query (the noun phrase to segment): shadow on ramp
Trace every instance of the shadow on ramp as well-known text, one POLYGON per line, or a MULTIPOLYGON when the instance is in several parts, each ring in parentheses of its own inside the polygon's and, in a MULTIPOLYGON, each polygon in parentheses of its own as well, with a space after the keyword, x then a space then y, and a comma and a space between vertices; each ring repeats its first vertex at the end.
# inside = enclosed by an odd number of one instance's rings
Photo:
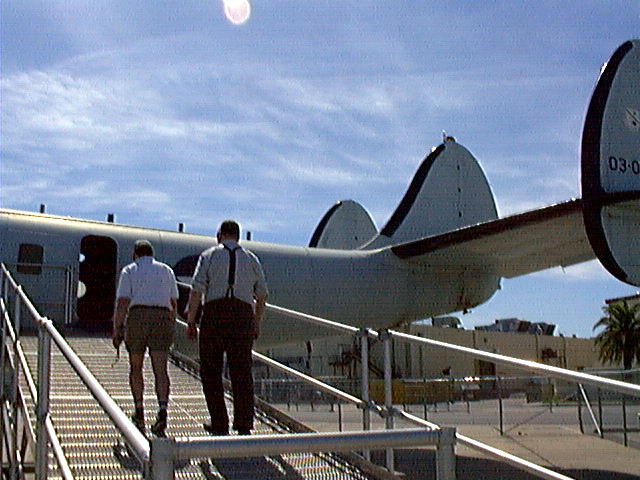
POLYGON ((209 462, 202 462, 200 466, 203 473, 207 479, 214 479, 219 480, 221 475, 225 480, 243 480, 250 479, 273 480, 301 480, 304 478, 289 463, 277 454, 276 456, 267 456, 238 458, 218 459, 213 459, 209 462))

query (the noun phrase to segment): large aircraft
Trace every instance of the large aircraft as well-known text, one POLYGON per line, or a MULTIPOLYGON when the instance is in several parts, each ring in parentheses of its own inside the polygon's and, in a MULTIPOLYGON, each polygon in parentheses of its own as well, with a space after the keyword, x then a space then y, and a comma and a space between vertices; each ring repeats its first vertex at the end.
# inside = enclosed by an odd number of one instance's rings
MULTIPOLYGON (((474 307, 488 300, 500 287, 501 280, 561 265, 566 266, 596 258, 618 279, 640 286, 640 244, 637 240, 640 224, 640 40, 632 40, 620 46, 603 69, 588 108, 582 140, 582 174, 583 198, 499 219, 494 197, 481 167, 468 150, 448 137, 424 159, 396 211, 379 233, 365 208, 353 201, 338 202, 323 217, 306 248, 247 241, 241 243, 257 254, 264 266, 272 304, 361 327, 382 328, 474 307)), ((0 261, 8 265, 35 303, 54 321, 92 328, 109 329, 119 269, 131 261, 134 240, 145 238, 154 244, 157 258, 171 265, 180 279, 189 282, 200 252, 216 242, 212 237, 4 209, 0 211, 0 261)), ((309 340, 332 332, 268 312, 257 347, 309 340)), ((188 290, 181 289, 182 307, 188 290)))

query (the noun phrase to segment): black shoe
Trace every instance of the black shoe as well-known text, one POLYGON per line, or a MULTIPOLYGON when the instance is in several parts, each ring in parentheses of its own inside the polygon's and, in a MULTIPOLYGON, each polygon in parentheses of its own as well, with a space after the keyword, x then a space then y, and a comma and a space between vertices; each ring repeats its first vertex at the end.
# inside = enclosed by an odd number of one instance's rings
POLYGON ((165 431, 167 427, 167 420, 166 416, 158 416, 155 422, 151 428, 151 432, 158 437, 166 437, 165 431))
POLYGON ((251 430, 249 429, 240 429, 236 432, 238 432, 238 435, 245 436, 251 435, 251 430))
POLYGON ((209 423, 203 423, 203 427, 205 431, 211 435, 216 436, 224 436, 229 435, 229 434, 228 430, 217 430, 209 423))
POLYGON ((139 416, 141 415, 133 414, 131 418, 132 423, 134 424, 143 435, 145 435, 145 423, 144 416, 139 416))

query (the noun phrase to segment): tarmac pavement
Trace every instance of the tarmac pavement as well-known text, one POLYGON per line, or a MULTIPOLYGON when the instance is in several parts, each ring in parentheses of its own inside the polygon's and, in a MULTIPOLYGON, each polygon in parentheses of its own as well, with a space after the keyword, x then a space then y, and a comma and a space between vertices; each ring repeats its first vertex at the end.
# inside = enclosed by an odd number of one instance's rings
MULTIPOLYGON (((436 412, 431 404, 427 410, 428 420, 444 426, 456 426, 458 433, 572 478, 583 480, 640 480, 640 449, 622 445, 622 434, 617 434, 617 441, 591 434, 594 425, 584 411, 583 422, 586 434, 580 432, 576 406, 555 406, 551 409, 546 404, 527 404, 523 398, 510 398, 503 402, 502 436, 500 432, 500 419, 497 399, 469 403, 459 403, 451 405, 439 404, 436 412)), ((458 444, 456 448, 458 480, 483 478, 487 480, 500 479, 529 480, 538 477, 500 462, 464 445, 458 444)), ((335 431, 339 429, 337 408, 323 404, 312 407, 308 404, 292 405, 275 405, 304 424, 319 431, 335 431)), ((435 451, 426 449, 408 449, 395 451, 396 469, 403 472, 406 480, 431 478, 435 451)), ((342 430, 362 430, 362 412, 351 405, 341 405, 342 430)), ((605 425, 614 425, 620 410, 608 405, 603 415, 605 425)), ((638 430, 637 417, 640 405, 627 406, 628 425, 638 430)), ((627 434, 630 445, 640 446, 640 431, 627 434)), ((384 429, 384 419, 372 414, 372 429, 384 429)), ((414 415, 424 417, 424 407, 414 405, 407 408, 414 415)), ((415 428, 415 424, 396 420, 396 428, 415 428)), ((384 452, 372 454, 378 464, 384 465, 384 452)))

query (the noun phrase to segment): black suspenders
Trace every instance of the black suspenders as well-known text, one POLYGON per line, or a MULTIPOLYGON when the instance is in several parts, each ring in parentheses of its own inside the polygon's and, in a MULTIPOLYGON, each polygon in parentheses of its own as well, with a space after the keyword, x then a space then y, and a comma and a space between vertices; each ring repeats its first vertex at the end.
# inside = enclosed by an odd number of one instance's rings
POLYGON ((229 251, 230 259, 229 266, 228 281, 228 285, 226 293, 224 298, 235 298, 234 291, 235 278, 236 268, 236 250, 240 249, 240 247, 236 247, 233 249, 229 248, 228 246, 223 244, 224 248, 229 251))

